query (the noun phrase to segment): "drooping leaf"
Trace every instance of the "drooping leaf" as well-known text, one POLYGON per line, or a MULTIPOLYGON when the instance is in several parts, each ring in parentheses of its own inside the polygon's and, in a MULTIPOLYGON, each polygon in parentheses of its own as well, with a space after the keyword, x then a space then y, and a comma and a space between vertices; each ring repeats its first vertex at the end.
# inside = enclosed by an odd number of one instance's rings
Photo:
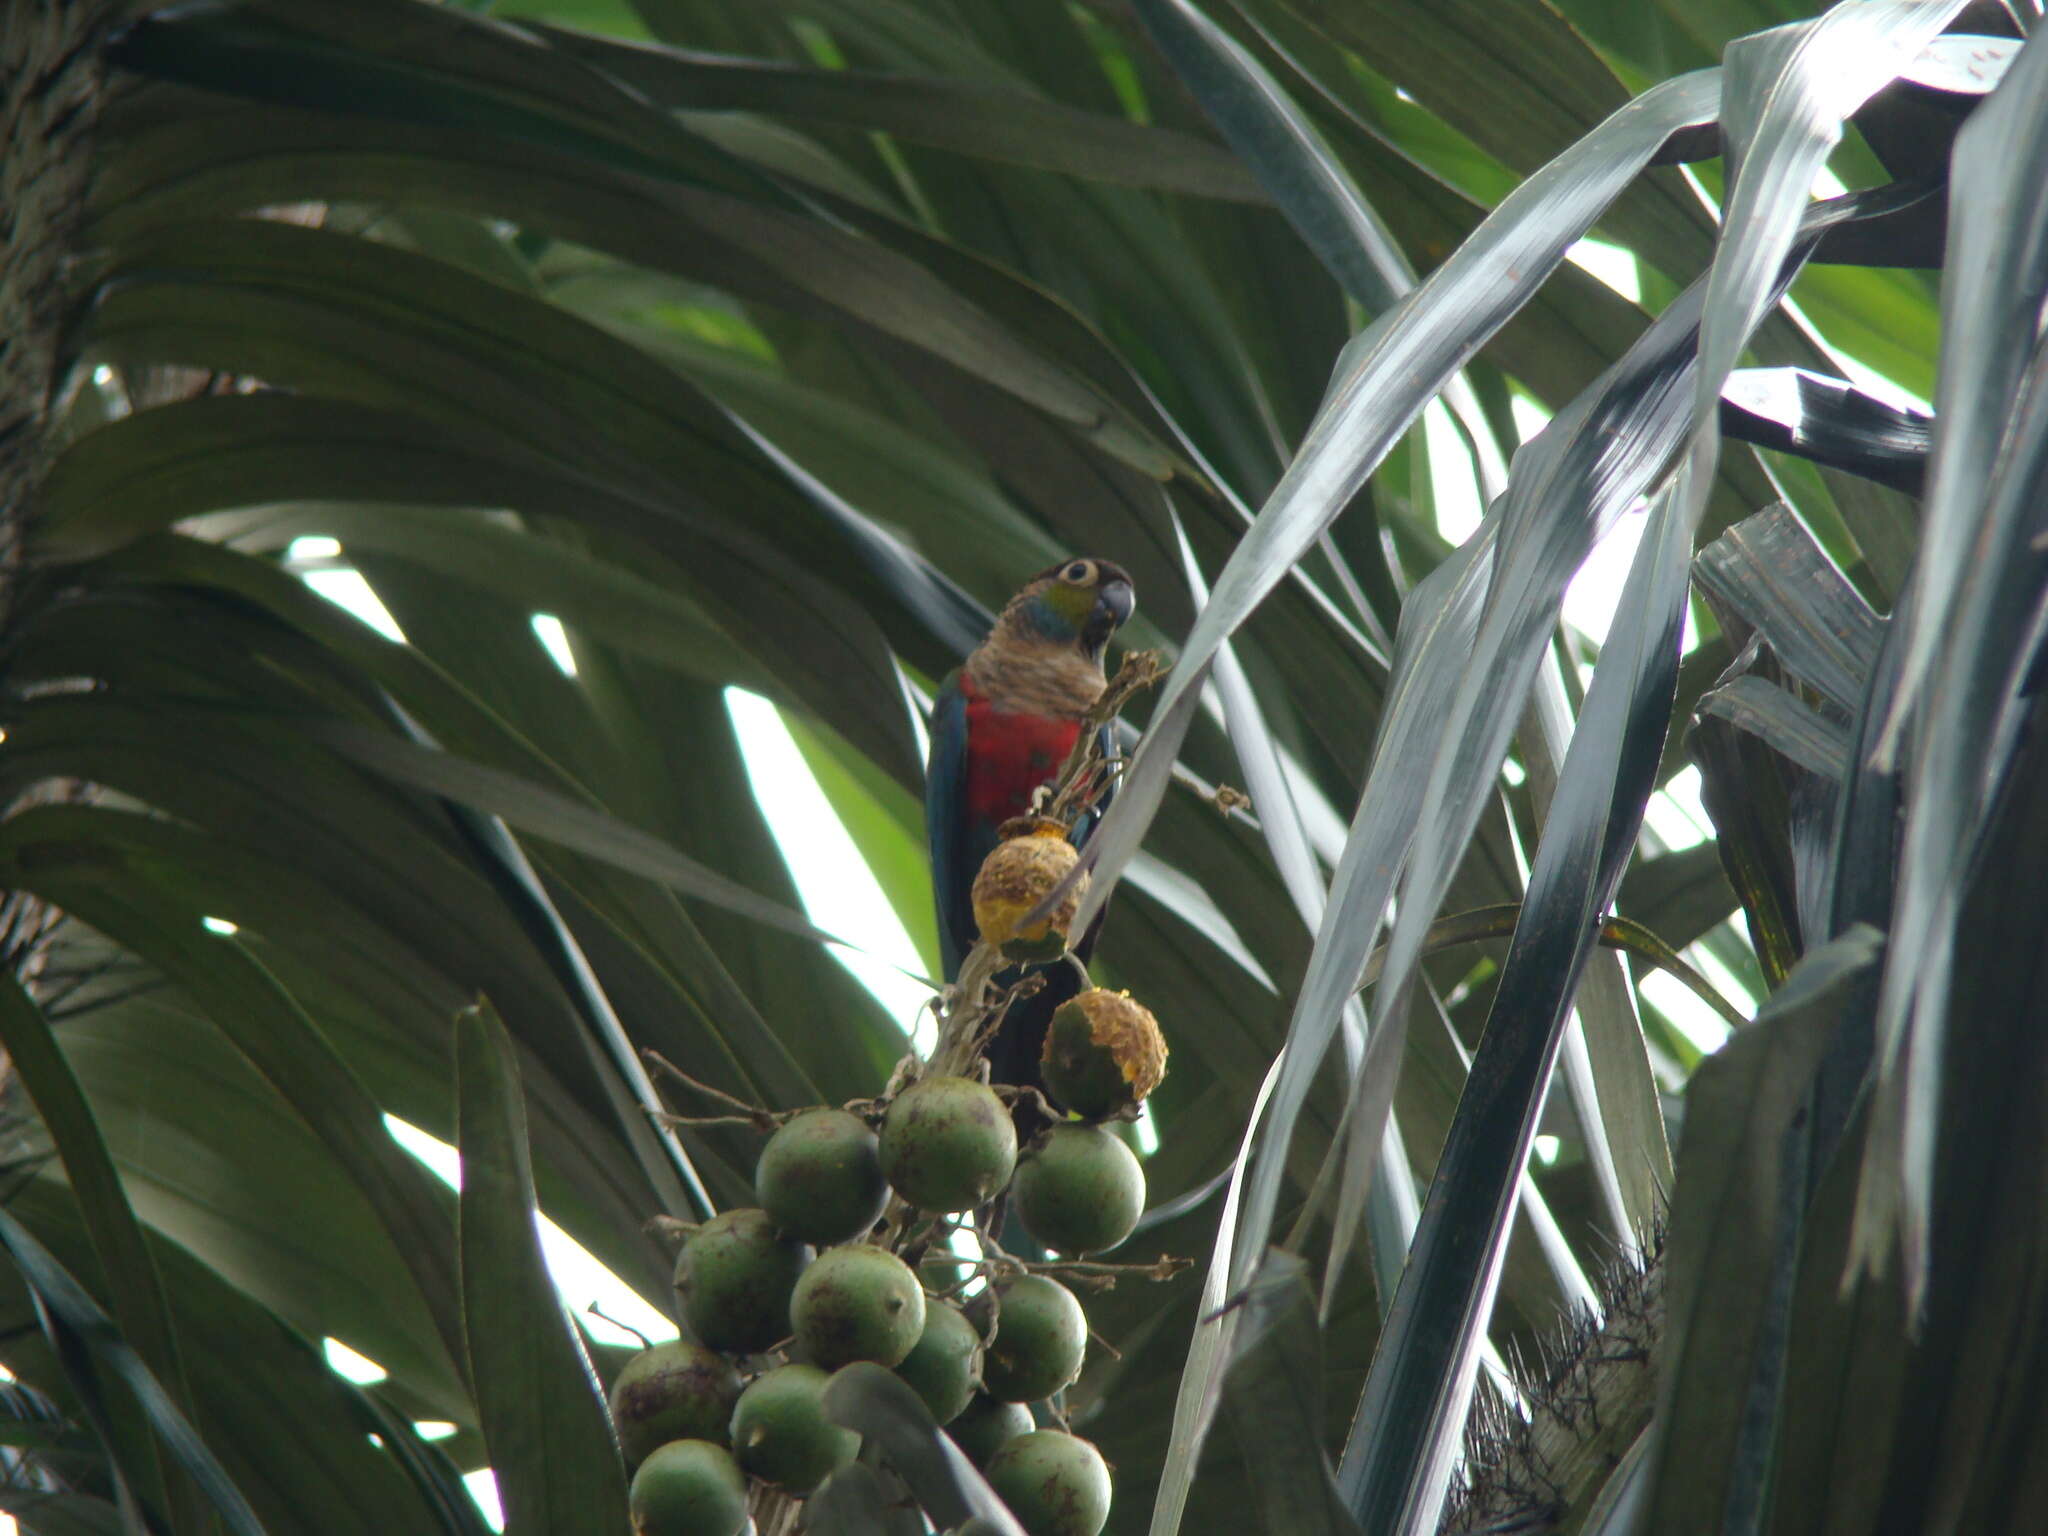
MULTIPOLYGON (((1588 701, 1606 711, 1599 727, 1575 735, 1573 791, 1584 797, 1576 814, 1552 817, 1537 863, 1559 853, 1552 871, 1568 867, 1575 842, 1600 872, 1596 900, 1604 900, 1617 883, 1656 764, 1643 762, 1639 788, 1630 788, 1630 716, 1669 707, 1691 541, 1718 453, 1713 404, 1739 349, 1796 267, 1806 185, 1789 179, 1814 167, 1841 130, 1840 117, 1896 72, 1896 50, 1915 50, 1946 14, 1910 10, 1833 15, 1834 25, 1874 45, 1861 71, 1844 81, 1825 73, 1817 52, 1830 33, 1829 21, 1755 40, 1731 52, 1723 126, 1758 170, 1738 184, 1729 230, 1702 301, 1689 450, 1655 507, 1617 627, 1588 701)), ((1555 1035, 1530 1030, 1529 1041, 1547 1045, 1533 1072, 1515 1072, 1523 1136, 1490 1175, 1447 1187, 1486 1190, 1494 1215, 1478 1245, 1446 1239, 1448 1202, 1433 1192, 1409 1268, 1339 1477, 1371 1530, 1426 1528, 1440 1506, 1477 1360, 1477 1336, 1489 1307, 1508 1187, 1533 1131, 1533 1112, 1555 1035), (1425 1280, 1434 1253, 1460 1253, 1461 1281, 1432 1287, 1425 1280)), ((1420 935, 1441 896, 1446 852, 1461 845, 1468 821, 1446 817, 1448 781, 1470 802, 1474 767, 1498 762, 1507 728, 1496 724, 1485 755, 1458 763, 1447 740, 1425 798, 1417 838, 1426 855, 1406 870, 1375 1022, 1375 1045, 1385 1040, 1385 1020, 1400 1017, 1420 935)), ((1497 606, 1503 578, 1497 580, 1473 655, 1478 678, 1461 689, 1455 719, 1470 722, 1473 697, 1491 683, 1500 611, 1525 624, 1522 607, 1497 606)), ((1583 882, 1563 881, 1560 907, 1589 895, 1583 882)), ((1553 910, 1533 893, 1523 918, 1553 910)), ((1353 1134, 1369 1136, 1374 1121, 1354 1117, 1353 1134)), ((1660 471, 1665 457, 1656 454, 1644 472, 1660 471)), ((1516 550, 1503 534, 1503 566, 1516 550)), ((1495 1085, 1495 1074, 1475 1072, 1475 1080, 1495 1085)))
MULTIPOLYGON (((1983 859, 1971 876, 1949 1006, 1970 1044, 1944 1075, 1943 1121, 1968 1127, 1968 1134, 1944 1136, 1935 1161, 1939 1243, 1932 1249, 1925 1305, 1916 1313, 1903 1305, 1906 1277, 1897 1265, 1880 1277, 1848 1271, 1872 1100, 1854 1104, 1842 1135, 1815 1115, 1816 1156, 1838 1140, 1839 1148, 1817 1186, 1796 1289, 1774 1494, 1775 1530, 1848 1530, 1889 1519, 1970 1524, 2036 1520, 2044 1491, 2034 1463, 2041 1423, 2032 1389, 2006 1390, 1999 1382, 2023 1382, 2040 1349, 2041 1272, 2035 1261, 2041 1229, 2023 1213, 2038 1196, 2043 1171, 2041 1037, 2033 1026, 2044 984, 2037 934, 2048 802, 2038 792, 2044 742, 2034 734, 1998 794, 1983 859)), ((1854 1005, 1867 1009, 1876 991, 1867 986, 1854 1005)), ((1868 1061, 1868 1018, 1859 1042, 1868 1061)))
POLYGON ((128 1536, 118 1508, 113 1504, 87 1494, 8 1490, 0 1493, 0 1509, 26 1523, 26 1528, 43 1536, 128 1536))
POLYGON ((346 1168, 380 1216, 454 1355, 460 1338, 453 1282, 453 1252, 446 1207, 425 1171, 403 1153, 385 1131, 381 1111, 324 1035, 252 954, 228 944, 198 948, 194 920, 177 912, 117 862, 75 856, 69 861, 37 859, 15 875, 17 882, 40 891, 177 978, 346 1168))
POLYGON ((556 27, 541 27, 541 36, 667 105, 696 112, 742 111, 884 131, 907 142, 1074 175, 1246 202, 1263 201, 1266 194, 1241 163, 1194 136, 1090 113, 1014 88, 962 82, 937 75, 886 75, 855 70, 822 70, 644 44, 621 44, 556 27))
POLYGON ((192 1480, 227 1527, 239 1536, 262 1536, 264 1529, 242 1492, 216 1460, 160 1382, 93 1299, 14 1215, 0 1208, 0 1244, 33 1293, 42 1326, 82 1398, 90 1404, 112 1390, 127 1394, 139 1407, 161 1448, 192 1480))
POLYGON ((462 1290, 469 1362, 487 1445, 498 1476, 509 1532, 574 1532, 610 1536, 627 1525, 624 1472, 597 1381, 576 1330, 562 1308, 540 1249, 522 1093, 511 1041, 487 1003, 458 1019, 456 1036, 460 1137, 464 1174, 461 1202, 462 1290))
POLYGON ((308 724, 308 735, 372 770, 502 816, 528 831, 674 885, 691 895, 707 898, 752 918, 819 942, 839 942, 797 914, 744 890, 659 841, 541 787, 430 748, 408 743, 389 735, 339 724, 308 724))
POLYGON ((1384 224, 1349 179, 1316 128, 1257 61, 1196 6, 1172 0, 1141 0, 1138 11, 1153 37, 1243 159, 1261 177, 1305 241, 1358 302, 1375 311, 1390 308, 1413 283, 1413 275, 1384 224))
MULTIPOLYGON (((481 1536, 486 1527, 440 1447, 418 1440, 408 1417, 386 1411, 330 1368, 319 1343, 291 1329, 204 1263, 152 1233, 148 1240, 183 1351, 185 1373, 210 1446, 268 1528, 340 1536, 369 1525, 455 1536, 481 1536), (377 1438, 395 1441, 400 1432, 410 1444, 379 1447, 377 1438)), ((69 1267, 89 1262, 89 1240, 70 1192, 54 1180, 39 1177, 16 1191, 8 1207, 69 1267)), ((4 1287, 10 1361, 21 1374, 43 1380, 57 1367, 47 1356, 22 1348, 23 1334, 36 1332, 29 1295, 11 1285, 4 1287)))
MULTIPOLYGON (((1313 934, 1324 922, 1328 895, 1277 745, 1265 726, 1257 697, 1232 646, 1226 641, 1217 651, 1214 666, 1216 684, 1224 705, 1225 721, 1254 802, 1263 808, 1261 827, 1303 925, 1313 934)), ((1375 1276, 1381 1295, 1390 1294, 1413 1234, 1414 1179, 1403 1155, 1397 1163, 1379 1166, 1368 1192, 1358 1191, 1358 1202, 1370 1212, 1375 1276)), ((1364 1009, 1354 1000, 1345 1003, 1347 1048, 1361 1050, 1365 1027, 1364 1009)), ((1189 550, 1188 580, 1198 602, 1207 600, 1207 588, 1189 550)), ((1336 1239, 1338 1251, 1345 1250, 1356 1221, 1339 1218, 1336 1239)), ((1385 1136, 1388 1151, 1400 1148, 1399 1130, 1390 1119, 1385 1136)))
POLYGON ((1021 1526, 967 1458, 937 1426, 923 1402, 899 1377, 872 1362, 856 1362, 835 1372, 824 1393, 824 1410, 833 1421, 857 1432, 875 1446, 888 1465, 908 1483, 918 1502, 935 1523, 948 1528, 975 1517, 989 1523, 1003 1536, 1020 1536, 1021 1526))
MULTIPOLYGON (((1397 669, 1393 708, 1383 729, 1381 754, 1375 766, 1376 779, 1392 798, 1368 798, 1361 806, 1361 817, 1370 809, 1385 850, 1356 827, 1338 870, 1324 932, 1347 934, 1357 958, 1347 965, 1326 938, 1318 941, 1323 957, 1308 977, 1295 1015, 1308 1024, 1296 1034, 1281 1081, 1274 1122, 1256 1165, 1256 1176, 1243 1218, 1256 1230, 1264 1230, 1277 1195, 1279 1163, 1273 1149, 1286 1144, 1297 1108, 1329 1038, 1328 1027, 1336 1014, 1330 1004, 1345 995, 1362 969, 1375 927, 1367 914, 1377 915, 1393 876, 1393 861, 1412 833, 1424 786, 1419 771, 1433 753, 1418 725, 1438 723, 1455 675, 1447 666, 1417 668, 1412 660, 1405 671, 1397 669), (1360 870, 1373 871, 1380 884, 1378 897, 1352 889, 1360 870), (1394 754, 1407 754, 1409 762, 1397 761, 1394 754)), ((1423 620, 1410 619, 1403 637, 1432 635, 1431 656, 1457 656, 1479 618, 1480 583, 1491 564, 1491 536, 1498 525, 1491 521, 1461 561, 1441 566, 1410 604, 1433 621, 1439 613, 1449 620, 1427 629, 1423 620)), ((1196 675, 1186 654, 1155 717, 1151 734, 1128 773, 1124 800, 1134 796, 1133 783, 1144 783, 1146 750, 1172 750, 1172 690, 1196 675)), ((1353 1110, 1354 1135, 1373 1145, 1384 1109, 1353 1110)), ((1202 622, 1214 626, 1231 606, 1221 580, 1202 622)), ((1381 1030, 1368 1042, 1368 1063, 1376 1049, 1390 1060, 1399 1034, 1381 1030)), ((1419 301, 1436 292, 1452 268, 1445 268, 1395 315, 1412 312, 1419 301)), ((1392 1076, 1385 1068, 1371 1072, 1359 1080, 1372 1083, 1375 1096, 1391 1094, 1392 1076)), ((1225 574, 1250 560, 1258 540, 1255 532, 1240 549, 1225 574)), ((1090 847, 1103 840, 1125 805, 1121 798, 1090 847)), ((1511 228, 1509 206, 1495 217, 1511 228)), ((1568 429, 1548 438, 1551 444, 1566 441, 1568 429)), ((1188 645, 1198 658, 1199 629, 1188 645)), ((1683 330, 1682 319, 1669 322, 1673 331, 1683 330)), ((1314 448, 1296 466, 1314 460, 1314 448)))
POLYGON ((507 905, 517 913, 536 948, 541 951, 613 1070, 608 1083, 622 1100, 617 1115, 629 1143, 641 1154, 651 1184, 666 1191, 674 1179, 688 1198, 692 1215, 709 1220, 718 1207, 672 1129, 650 1118, 662 1109, 648 1074, 589 961, 547 893, 531 863, 500 821, 461 804, 450 804, 450 814, 473 842, 481 860, 490 868, 507 905))
MULTIPOLYGON (((0 1035, 13 1069, 30 1093, 78 1198, 112 1302, 114 1320, 166 1393, 169 1400, 190 1418, 191 1407, 171 1323, 152 1260, 115 1165, 78 1080, 41 1009, 15 979, 0 980, 0 1035)), ((198 1531, 202 1517, 194 1490, 180 1481, 164 1483, 157 1469, 146 1464, 133 1469, 153 1492, 168 1500, 167 1511, 175 1529, 198 1531)))

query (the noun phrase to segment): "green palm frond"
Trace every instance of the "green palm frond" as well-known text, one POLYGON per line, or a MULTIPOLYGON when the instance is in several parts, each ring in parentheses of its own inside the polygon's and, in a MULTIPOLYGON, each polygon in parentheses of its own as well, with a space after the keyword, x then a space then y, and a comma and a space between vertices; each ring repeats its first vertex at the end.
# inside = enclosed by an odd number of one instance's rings
MULTIPOLYGON (((1190 1272, 1089 1296, 1099 1347, 1065 1409, 1117 1468, 1112 1531, 1435 1531, 1457 1476, 1481 1485, 1519 1398, 1560 1419, 1520 1360, 1597 1331, 1613 1261, 1654 1263, 1669 1310, 1639 1435, 1571 1485, 1452 1501, 1598 1531, 2032 1528, 2038 1213, 2038 807, 2040 158, 2044 78, 2029 6, 1434 0, 836 0, 740 7, 709 0, 212 0, 158 9, 7 4, 0 249, 0 544, 19 547, 0 636, 0 877, 8 902, 6 1275, 0 1277, 0 1504, 32 1531, 480 1530, 461 1475, 494 1465, 511 1529, 622 1529, 624 1477, 592 1394, 622 1359, 600 1320, 565 1321, 527 1215, 536 1206, 643 1298, 667 1306, 673 1225, 752 1199, 753 1130, 664 1120, 642 1051, 749 1105, 839 1104, 880 1094, 919 1026, 852 977, 800 883, 728 690, 770 702, 907 937, 906 973, 934 967, 917 710, 1022 576, 1078 549, 1124 564, 1144 606, 1125 638, 1172 663, 1132 716, 1120 794, 1092 842, 1091 904, 1118 894, 1094 971, 1164 1021, 1174 1068, 1148 1106, 1150 1220, 1118 1258, 1193 1257, 1190 1272), (1621 529, 1641 537, 1602 642, 1567 621, 1573 577, 1621 529), (1653 981, 1642 956, 1760 1004, 1732 1031, 1653 981), (455 1198, 391 1136, 393 1121, 462 1148, 473 1176, 455 1198), (353 1386, 322 1363, 332 1338, 388 1373, 353 1386), (313 587, 373 593, 380 633, 313 587), (1673 833, 1695 785, 1711 836, 1673 833)), ((821 1529, 890 1530, 910 1497, 941 1523, 1006 1516, 890 1381, 853 1374, 830 1401, 882 1451, 816 1498, 821 1529)))

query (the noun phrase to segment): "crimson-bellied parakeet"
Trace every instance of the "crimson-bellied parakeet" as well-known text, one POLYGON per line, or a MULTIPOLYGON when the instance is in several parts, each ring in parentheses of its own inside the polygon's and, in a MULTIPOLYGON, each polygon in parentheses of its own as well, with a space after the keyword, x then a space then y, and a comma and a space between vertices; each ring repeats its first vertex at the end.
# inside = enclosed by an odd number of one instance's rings
MULTIPOLYGON (((1134 588, 1123 568, 1105 560, 1075 557, 1036 575, 1006 604, 985 641, 943 683, 933 708, 926 794, 926 817, 945 979, 952 980, 977 937, 970 894, 977 871, 997 842, 999 825, 1030 810, 1033 791, 1057 775, 1078 737, 1082 719, 1104 687, 1103 657, 1109 639, 1134 609, 1134 588)), ((996 1082, 1036 1083, 1037 1059, 1050 1013, 1080 985, 1070 965, 1049 967, 1045 989, 1013 1009, 989 1055, 996 1082)), ((1084 957, 1092 944, 1092 932, 1073 945, 1084 957)))

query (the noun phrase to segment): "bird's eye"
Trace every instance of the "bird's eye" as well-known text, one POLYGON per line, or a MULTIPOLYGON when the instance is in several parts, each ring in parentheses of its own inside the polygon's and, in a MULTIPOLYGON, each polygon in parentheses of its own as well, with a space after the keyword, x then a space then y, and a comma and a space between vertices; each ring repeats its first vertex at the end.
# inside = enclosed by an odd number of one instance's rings
POLYGON ((1084 585, 1093 580, 1095 568, 1094 562, 1087 560, 1076 560, 1068 565, 1061 573, 1061 579, 1068 584, 1084 585))

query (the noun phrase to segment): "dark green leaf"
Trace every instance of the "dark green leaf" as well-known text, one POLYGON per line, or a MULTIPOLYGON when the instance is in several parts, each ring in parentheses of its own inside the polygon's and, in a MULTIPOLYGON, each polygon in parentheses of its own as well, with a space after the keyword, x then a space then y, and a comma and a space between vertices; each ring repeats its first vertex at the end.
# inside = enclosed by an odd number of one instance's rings
POLYGON ((1766 1468, 1738 1459, 1752 1413, 1774 1420, 1791 1276, 1783 1245, 1788 1200, 1794 1249, 1805 1192, 1802 1162, 1787 1166, 1788 1135, 1799 1129, 1813 1076, 1861 972, 1877 962, 1883 938, 1860 927, 1810 954, 1761 1012, 1755 1026, 1702 1065, 1691 1084, 1673 1204, 1666 1287, 1667 1325, 1658 1350, 1658 1470, 1650 1517, 1656 1529, 1720 1528, 1720 1512, 1752 1507, 1766 1468))
POLYGON ((1805 770, 1835 783, 1844 778, 1848 765, 1849 742, 1845 730, 1837 723, 1799 700, 1795 695, 1753 674, 1738 676, 1704 696, 1698 707, 1699 716, 1719 719, 1766 744, 1805 770))
POLYGON ((419 1287, 452 1356, 461 1358, 461 1334, 448 1206, 428 1174, 399 1148, 386 1131, 381 1110, 330 1041, 253 955, 231 941, 204 944, 194 916, 175 911, 117 860, 74 849, 67 858, 33 857, 11 875, 13 883, 37 890, 175 977, 340 1161, 377 1212, 419 1287))
POLYGON ((113 57, 129 69, 219 90, 248 91, 270 99, 357 113, 386 113, 427 123, 481 127, 510 139, 756 196, 770 191, 768 184, 596 70, 564 66, 559 52, 522 28, 488 22, 456 10, 423 10, 402 0, 367 0, 342 12, 300 0, 274 0, 263 6, 207 0, 178 14, 144 20, 124 31, 113 57))
MULTIPOLYGON (((150 1246, 183 1350, 186 1373, 211 1445, 270 1530, 336 1536, 372 1529, 432 1532, 439 1536, 483 1536, 483 1521, 438 1449, 417 1441, 407 1420, 382 1411, 329 1367, 318 1344, 293 1330, 182 1248, 150 1233, 150 1246), (440 1462, 431 1493, 412 1464, 440 1462), (393 1440, 400 1429, 412 1447, 379 1448, 372 1436, 393 1440)), ((43 1177, 18 1191, 8 1207, 64 1260, 89 1262, 88 1237, 68 1189, 43 1177)), ((19 1372, 41 1379, 55 1366, 10 1344, 7 1358, 19 1372)), ((33 1324, 26 1295, 7 1294, 6 1325, 33 1324)))
POLYGON ((1619 911, 1641 923, 1674 949, 1683 949, 1726 918, 1738 904, 1723 872, 1717 847, 1710 841, 1654 858, 1634 860, 1624 875, 1617 900, 1619 911))
POLYGON ((855 1462, 836 1471, 805 1500, 805 1526, 829 1536, 922 1536, 926 1528, 912 1500, 884 1480, 884 1475, 864 1463, 855 1462))
POLYGON ((797 914, 719 877, 682 853, 614 819, 528 781, 378 732, 341 724, 310 724, 305 728, 308 737, 393 780, 442 795, 501 817, 529 832, 673 886, 687 895, 709 900, 752 919, 819 943, 840 942, 797 914))
POLYGON ((1232 145, 1264 183, 1302 237, 1356 301, 1372 312, 1391 308, 1413 283, 1413 275, 1391 236, 1311 122, 1258 62, 1197 7, 1174 0, 1138 0, 1137 11, 1153 38, 1232 145))
MULTIPOLYGON (((167 1399, 189 1418, 191 1406, 168 1313, 151 1257, 109 1151, 76 1076, 40 1008, 13 977, 0 979, 0 1040, 54 1143, 87 1224, 112 1303, 115 1322, 166 1392, 167 1399)), ((166 1484, 155 1467, 133 1468, 148 1488, 172 1501, 168 1509, 174 1530, 199 1532, 203 1518, 196 1491, 178 1479, 166 1484)))
POLYGON ((1882 770, 1903 769, 1904 823, 1888 960, 1877 1015, 1877 1048, 1882 1067, 1868 1143, 1853 1255, 1858 1268, 1882 1269, 1896 1247, 1905 1268, 1907 1301, 1918 1310, 1929 1261, 1933 1172, 1944 1058, 1956 1050, 1945 1006, 1963 888, 1990 809, 1985 787, 2004 776, 2035 705, 2030 659, 2040 642, 2044 560, 2041 519, 2048 452, 2041 416, 2047 367, 2032 340, 2044 286, 2035 250, 2048 202, 2023 168, 2048 145, 2048 55, 2023 50, 1955 140, 1937 422, 1920 558, 1895 619, 1902 629, 1898 682, 1869 755, 1882 770))
POLYGON ((1793 368, 1736 370, 1723 388, 1720 425, 1727 437, 1785 451, 1915 494, 1924 481, 1931 426, 1930 418, 1883 403, 1840 381, 1793 368))
POLYGON ((263 1536, 264 1529, 240 1489, 219 1464, 150 1369, 81 1286, 13 1214, 0 1209, 0 1244, 33 1292, 45 1333, 64 1359, 78 1391, 89 1401, 115 1384, 138 1404, 165 1453, 181 1467, 236 1536, 263 1536))
POLYGON ((509 1532, 613 1535, 626 1527, 625 1478, 598 1384, 574 1326, 564 1312, 540 1251, 523 1098, 510 1040, 487 1003, 458 1019, 456 1037, 460 1140, 464 1163, 461 1215, 462 1290, 469 1361, 487 1445, 499 1481, 509 1532))
MULTIPOLYGON (((269 142, 301 141, 295 154, 248 160, 248 124, 209 125, 188 154, 199 164, 115 207, 105 231, 156 227, 122 242, 136 259, 154 242, 198 239, 214 248, 206 267, 152 261, 156 278, 179 289, 179 298, 107 290, 100 344, 126 350, 172 347, 208 362, 232 346, 241 366, 259 374, 307 351, 302 338, 266 329, 292 310, 309 331, 320 323, 301 297, 240 295, 244 308, 200 306, 208 288, 232 280, 233 252, 262 243, 307 254, 331 236, 268 225, 218 244, 199 227, 165 222, 193 212, 236 212, 264 205, 271 187, 320 181, 336 199, 419 201, 518 219, 662 270, 681 269, 752 295, 832 313, 926 354, 954 376, 992 387, 1142 475, 1163 480, 1182 466, 1129 411, 915 262, 839 225, 772 207, 616 172, 592 163, 490 142, 480 149, 465 137, 367 119, 348 123, 345 148, 335 154, 319 124, 279 125, 269 142), (187 322, 150 339, 145 326, 166 303, 187 322), (232 170, 211 187, 201 177, 225 158, 232 170), (184 179, 200 184, 206 195, 178 197, 184 179), (424 153, 437 137, 446 147, 438 157, 424 153), (320 146, 328 152, 314 165, 306 152, 320 146)), ((414 272, 413 282, 447 295, 473 284, 498 306, 525 307, 513 291, 384 247, 361 258, 414 272)), ((480 372, 470 384, 510 409, 547 410, 548 396, 517 396, 480 372)), ((575 326, 572 317, 535 305, 528 313, 538 347, 575 326)), ((609 393, 614 384, 580 367, 559 382, 564 391, 609 393)), ((505 357, 511 378, 525 369, 516 350, 491 341, 495 327, 468 333, 505 357)), ((632 428, 659 397, 642 396, 612 424, 632 428)), ((327 309, 350 303, 345 284, 326 292, 327 309)), ((468 414, 487 396, 448 399, 468 414)))
POLYGON ((977 1517, 991 1524, 1001 1536, 1021 1536, 1021 1527, 968 1459, 935 1424, 923 1401, 898 1376, 873 1363, 859 1362, 837 1370, 825 1390, 825 1411, 834 1421, 861 1434, 909 1486, 931 1519, 943 1529, 977 1517))
MULTIPOLYGON (((612 1071, 606 1077, 626 1139, 640 1157, 651 1184, 666 1195, 687 1194, 689 1214, 706 1221, 716 1213, 716 1205, 672 1130, 651 1119, 663 1109, 644 1067, 598 977, 542 885, 538 875, 501 820, 453 802, 448 811, 474 847, 479 862, 489 870, 495 886, 557 978, 612 1071)), ((414 723, 404 720, 416 743, 431 750, 431 740, 414 723)))
POLYGON ((127 1536, 128 1531, 115 1504, 84 1494, 9 1490, 0 1493, 0 1510, 12 1515, 34 1536, 127 1536))
POLYGON ((554 28, 536 29, 556 45, 669 106, 699 112, 749 111, 886 132, 903 141, 1079 176, 1246 202, 1261 202, 1267 196, 1243 165, 1200 138, 1081 111, 1020 90, 930 76, 883 75, 856 70, 827 71, 650 45, 626 45, 554 28))
POLYGON ((1701 797, 1716 832, 1714 845, 1729 883, 1741 902, 1750 938, 1769 985, 1781 984, 1807 946, 1792 850, 1793 798, 1799 771, 1759 742, 1718 719, 1698 719, 1689 734, 1689 747, 1702 778, 1701 797))
POLYGON ((1282 1249, 1269 1249, 1254 1280, 1238 1302, 1243 1312, 1233 1343, 1233 1359, 1224 1378, 1224 1404, 1261 1501, 1261 1529, 1317 1536, 1355 1536, 1358 1527, 1339 1496, 1324 1442, 1323 1379, 1324 1343, 1305 1263, 1282 1249))
POLYGON ((1882 637, 1883 624, 1782 503, 1745 520, 1700 551, 1693 572, 1728 632, 1734 624, 1759 632, 1794 678, 1814 689, 1842 711, 1853 711, 1862 700, 1882 637))

